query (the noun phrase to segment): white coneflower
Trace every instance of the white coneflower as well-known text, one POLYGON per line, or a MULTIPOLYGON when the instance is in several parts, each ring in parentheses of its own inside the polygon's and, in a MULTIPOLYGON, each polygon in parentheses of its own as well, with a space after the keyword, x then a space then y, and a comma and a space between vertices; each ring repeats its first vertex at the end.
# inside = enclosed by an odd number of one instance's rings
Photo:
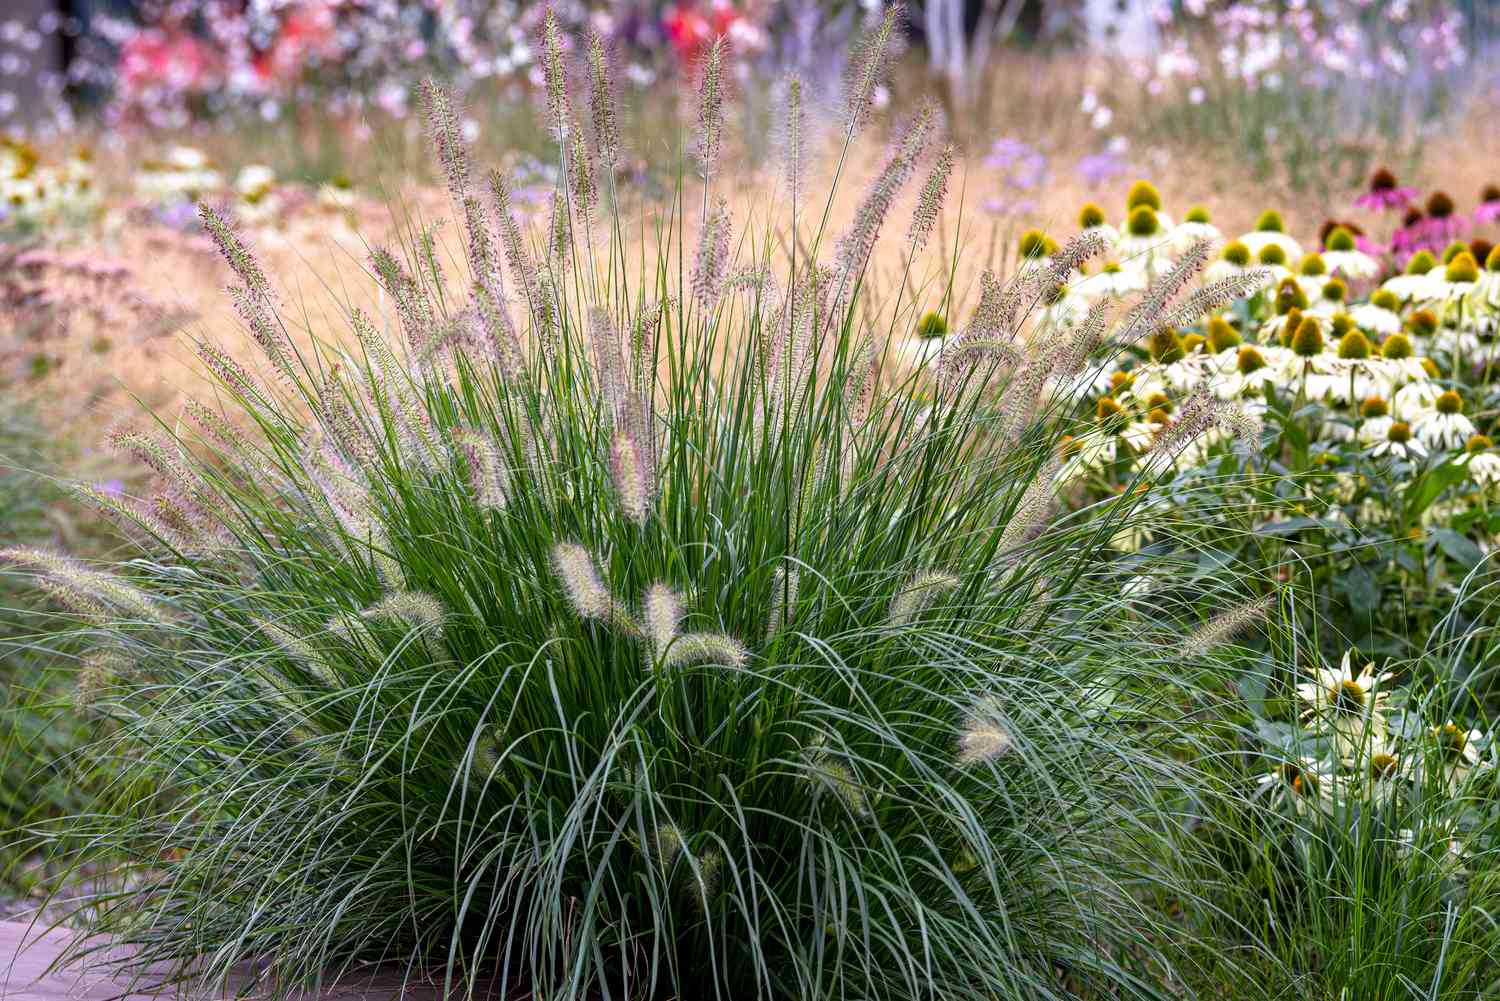
POLYGON ((681 598, 665 583, 657 583, 647 590, 642 602, 644 625, 657 656, 661 655, 677 637, 684 610, 681 598))
POLYGON ((1269 209, 1258 218, 1255 229, 1239 237, 1238 241, 1246 246, 1252 254, 1258 256, 1263 248, 1272 244, 1280 248, 1289 262, 1299 260, 1303 255, 1303 249, 1299 243, 1284 232, 1284 224, 1280 213, 1269 209))
POLYGON ((1183 221, 1170 228, 1167 234, 1167 240, 1174 252, 1179 252, 1201 240, 1206 240, 1217 245, 1222 239, 1222 233, 1211 221, 1209 213, 1204 206, 1198 205, 1189 209, 1185 215, 1183 221))
POLYGON ((1189 636, 1182 644, 1181 653, 1188 657, 1200 657, 1210 652, 1261 621, 1276 604, 1277 595, 1271 594, 1252 599, 1211 619, 1189 636))
POLYGON ((1382 735, 1388 730, 1384 712, 1390 694, 1386 689, 1395 676, 1389 672, 1380 672, 1372 661, 1356 673, 1352 667, 1353 650, 1345 654, 1338 668, 1309 667, 1311 681, 1297 684, 1296 694, 1305 707, 1302 717, 1306 720, 1318 720, 1328 725, 1343 742, 1358 742, 1367 735, 1382 735))
POLYGON ((1323 761, 1308 756, 1280 763, 1257 780, 1257 791, 1270 797, 1275 805, 1290 808, 1299 815, 1326 810, 1334 801, 1337 777, 1331 768, 1323 761))
POLYGON ((1462 447, 1476 432, 1475 426, 1463 413, 1463 399, 1456 391, 1448 390, 1437 395, 1430 410, 1419 415, 1411 425, 1413 434, 1431 451, 1451 450, 1462 447))
POLYGON ((1322 256, 1330 273, 1341 275, 1354 282, 1370 281, 1379 274, 1380 264, 1376 259, 1358 249, 1357 242, 1350 230, 1341 226, 1333 229, 1326 240, 1322 256))
POLYGON ((696 632, 679 635, 672 643, 666 654, 664 662, 667 666, 678 667, 711 664, 737 668, 745 666, 749 660, 749 652, 741 642, 725 634, 708 632, 696 632))
POLYGON ((411 591, 397 591, 386 596, 362 612, 363 617, 370 620, 395 622, 420 633, 421 638, 429 653, 436 658, 444 656, 443 639, 444 609, 438 599, 426 593, 411 591))
POLYGON ((1402 321, 1399 313, 1374 300, 1353 306, 1349 311, 1349 316, 1356 326, 1379 335, 1383 338, 1399 332, 1402 328, 1402 321))
POLYGON ((908 235, 908 244, 913 252, 923 249, 937 223, 946 196, 949 180, 955 161, 955 150, 953 144, 946 144, 937 157, 920 192, 908 235))
POLYGON ((616 433, 610 452, 610 471, 617 498, 625 515, 636 524, 644 524, 650 512, 654 489, 644 457, 634 438, 623 430, 616 433))
POLYGON ((1391 456, 1401 458, 1420 458, 1426 455, 1427 449, 1421 442, 1413 437, 1410 425, 1404 421, 1391 421, 1384 425, 1384 438, 1376 438, 1372 432, 1369 443, 1369 451, 1374 457, 1391 456))
POLYGON ((1446 270, 1429 251, 1420 251, 1408 261, 1403 273, 1388 279, 1381 285, 1381 289, 1393 295, 1401 302, 1431 302, 1441 297, 1441 284, 1446 270))
POLYGON ((1477 485, 1488 489, 1500 486, 1500 453, 1486 450, 1468 452, 1463 460, 1471 478, 1477 485))
POLYGON ((892 599, 888 613, 887 624, 892 627, 899 627, 908 624, 925 608, 940 597, 958 588, 961 582, 958 576, 950 572, 939 570, 918 573, 907 581, 892 599))
POLYGON ((1467 728, 1456 722, 1449 720, 1430 729, 1428 736, 1436 751, 1435 758, 1445 777, 1454 788, 1461 788, 1481 760, 1480 749, 1486 738, 1484 732, 1476 728, 1467 728))
POLYGON ((712 176, 716 167, 722 142, 724 85, 723 62, 727 37, 719 34, 712 45, 704 62, 699 85, 697 155, 705 178, 712 176))

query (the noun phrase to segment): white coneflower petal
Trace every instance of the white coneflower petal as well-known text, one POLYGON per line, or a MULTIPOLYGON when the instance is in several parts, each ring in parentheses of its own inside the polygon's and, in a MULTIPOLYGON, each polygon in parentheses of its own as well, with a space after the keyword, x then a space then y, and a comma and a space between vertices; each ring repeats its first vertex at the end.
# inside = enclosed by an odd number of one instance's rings
POLYGON ((677 638, 679 628, 684 612, 682 600, 670 587, 663 583, 658 583, 649 588, 643 600, 644 626, 658 657, 677 638))
POLYGON ((667 666, 678 667, 706 664, 715 664, 738 668, 748 663, 749 654, 744 645, 734 638, 722 633, 697 632, 680 635, 675 639, 666 653, 665 662, 667 666))
POLYGON ((1188 637, 1179 649, 1182 655, 1188 657, 1203 656, 1251 627, 1263 619, 1276 604, 1277 595, 1271 594, 1248 601, 1210 620, 1188 637))
POLYGON ((950 572, 937 570, 920 573, 909 579, 892 600, 888 614, 888 625, 895 627, 903 626, 912 621, 921 611, 938 598, 958 588, 961 582, 958 576, 950 572))

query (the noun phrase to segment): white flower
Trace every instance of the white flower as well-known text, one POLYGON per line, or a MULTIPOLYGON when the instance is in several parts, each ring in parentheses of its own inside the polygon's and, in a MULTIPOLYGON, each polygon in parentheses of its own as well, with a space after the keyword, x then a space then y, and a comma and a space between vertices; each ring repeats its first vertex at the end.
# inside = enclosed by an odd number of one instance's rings
POLYGON ((1267 230, 1257 230, 1245 234, 1237 239, 1248 247, 1252 256, 1257 258, 1264 247, 1274 244, 1282 248, 1288 261, 1295 261, 1301 258, 1303 254, 1302 246, 1294 239, 1282 232, 1267 230))
POLYGON ((1423 274, 1405 274, 1394 276, 1382 284, 1381 288, 1392 293, 1403 302, 1428 302, 1441 298, 1440 284, 1443 280, 1443 273, 1440 267, 1423 274))
POLYGON ((1414 381, 1397 390, 1392 400, 1392 412, 1398 419, 1411 423, 1428 411, 1435 409, 1437 398, 1443 392, 1440 387, 1424 379, 1420 381, 1414 381))
POLYGON ((1337 780, 1333 771, 1322 761, 1307 756, 1280 763, 1257 780, 1257 791, 1270 797, 1275 806, 1291 807, 1299 816, 1311 810, 1320 812, 1332 805, 1335 799, 1335 784, 1337 780))
POLYGON ((1427 450, 1420 440, 1414 437, 1409 424, 1404 421, 1394 420, 1382 425, 1386 437, 1376 439, 1372 430, 1369 445, 1370 452, 1374 457, 1389 456, 1400 458, 1419 458, 1427 454, 1427 450))
POLYGON ((1500 485, 1500 454, 1490 451, 1468 454, 1464 462, 1472 479, 1482 487, 1488 488, 1500 485))
POLYGON ((1108 296, 1117 298, 1145 289, 1148 283, 1147 278, 1143 271, 1135 267, 1125 268, 1111 262, 1099 273, 1085 277, 1072 286, 1076 294, 1084 295, 1092 301, 1108 296))
POLYGON ((1400 331, 1403 325, 1399 314, 1368 302, 1353 307, 1349 311, 1350 317, 1358 327, 1378 334, 1384 337, 1400 331))
POLYGON ((1356 249, 1345 251, 1331 250, 1323 252, 1322 256, 1330 273, 1340 275, 1352 281, 1364 281, 1372 279, 1379 273, 1380 267, 1379 262, 1369 255, 1356 249))
POLYGON ((1385 704, 1389 695, 1382 689, 1394 678, 1390 672, 1378 672, 1374 663, 1368 663, 1356 674, 1352 666, 1353 650, 1346 652, 1338 669, 1310 667, 1311 680, 1297 685, 1296 694, 1306 707, 1302 719, 1324 723, 1344 742, 1357 742, 1352 745, 1357 748, 1364 741, 1384 735, 1388 729, 1385 717, 1385 704))
POLYGON ((242 168, 236 179, 235 186, 236 193, 243 199, 252 203, 260 200, 271 191, 277 179, 273 169, 265 165, 253 164, 242 168))
POLYGON ((1168 234, 1168 239, 1174 252, 1181 253, 1201 240, 1207 240, 1216 245, 1222 240, 1222 232, 1210 222, 1185 221, 1173 227, 1168 234))
POLYGON ((1471 421, 1461 413, 1449 413, 1435 410, 1425 413, 1412 424, 1413 432, 1429 450, 1436 451, 1460 448, 1475 432, 1475 427, 1471 421))

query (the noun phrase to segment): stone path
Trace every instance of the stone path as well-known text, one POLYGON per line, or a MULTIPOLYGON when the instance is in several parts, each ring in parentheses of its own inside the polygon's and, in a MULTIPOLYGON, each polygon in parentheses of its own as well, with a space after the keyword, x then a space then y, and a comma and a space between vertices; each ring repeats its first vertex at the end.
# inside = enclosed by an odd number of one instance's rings
MULTIPOLYGON (((26 922, 0 921, 0 1001, 159 1001, 180 996, 173 992, 157 995, 128 993, 129 979, 116 980, 97 968, 73 967, 48 973, 48 968, 75 932, 59 929, 50 932, 26 922)), ((413 1001, 438 1001, 442 995, 441 984, 403 984, 402 971, 386 968, 359 975, 309 1001, 396 1001, 399 997, 413 1001)), ((187 995, 184 1001, 216 1001, 222 995, 201 993, 187 995)), ((490 1001, 498 1001, 498 995, 491 994, 490 1001)), ((242 991, 243 983, 233 987, 242 991)))

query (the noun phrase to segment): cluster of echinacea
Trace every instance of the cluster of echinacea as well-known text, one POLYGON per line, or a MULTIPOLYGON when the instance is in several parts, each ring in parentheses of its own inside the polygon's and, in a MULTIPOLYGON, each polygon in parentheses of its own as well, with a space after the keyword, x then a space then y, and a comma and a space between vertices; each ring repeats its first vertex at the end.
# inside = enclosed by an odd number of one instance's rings
POLYGON ((85 222, 97 214, 100 207, 91 150, 81 147, 60 163, 47 163, 40 152, 30 143, 0 135, 0 230, 26 232, 61 224, 77 224, 85 222))
POLYGON ((1356 650, 1349 650, 1337 666, 1312 665, 1295 688, 1302 752, 1273 762, 1257 783, 1258 789, 1273 805, 1299 816, 1320 813, 1330 816, 1347 816, 1350 810, 1380 805, 1416 791, 1461 799, 1468 791, 1500 774, 1500 749, 1489 733, 1443 714, 1435 715, 1412 698, 1413 690, 1400 684, 1397 674, 1369 660, 1360 665, 1356 650))
POLYGON ((1474 253, 1479 262, 1484 261, 1490 241, 1472 236, 1475 232, 1491 226, 1500 218, 1500 185, 1486 184, 1480 191, 1474 208, 1465 212, 1454 197, 1444 190, 1432 190, 1424 196, 1418 188, 1401 185, 1389 168, 1381 167, 1372 174, 1365 191, 1353 201, 1357 208, 1377 214, 1371 221, 1374 226, 1385 230, 1385 236, 1371 237, 1357 223, 1331 221, 1325 224, 1327 231, 1340 227, 1349 230, 1358 248, 1379 259, 1382 269, 1403 270, 1411 258, 1424 250, 1436 254, 1458 240, 1472 238, 1486 250, 1474 253), (1381 226, 1379 216, 1394 217, 1399 212, 1399 220, 1381 226))
MULTIPOLYGON (((1380 459, 1454 461, 1466 466, 1475 484, 1487 492, 1500 486, 1500 456, 1492 446, 1494 431, 1476 406, 1500 365, 1495 333, 1500 324, 1500 250, 1456 243, 1441 258, 1424 252, 1413 257, 1404 273, 1375 286, 1379 265, 1345 226, 1335 226, 1322 237, 1323 251, 1303 252, 1277 212, 1266 211, 1252 231, 1220 245, 1216 259, 1202 272, 1202 289, 1219 291, 1220 307, 1184 314, 1129 344, 1117 337, 1109 342, 1131 349, 1096 371, 1092 404, 1101 446, 1077 452, 1072 468, 1084 474, 1131 457, 1122 469, 1157 472, 1164 466, 1159 443, 1189 399, 1201 396, 1231 404, 1254 419, 1263 419, 1273 398, 1318 404, 1310 431, 1316 448, 1361 453, 1380 459), (1487 251, 1482 266, 1475 258, 1475 249, 1487 251)), ((1047 302, 1040 320, 1060 326, 1078 322, 1093 301, 1137 293, 1145 284, 1141 272, 1115 263, 1092 275, 1081 275, 1047 302)), ((1228 435, 1224 429, 1195 438, 1192 449, 1173 457, 1178 469, 1197 463, 1228 435)), ((1101 212, 1089 205, 1080 218, 1085 232, 1105 233, 1101 212)), ((1171 240, 1162 240, 1159 260, 1170 260, 1171 240)), ((1179 227, 1193 225, 1196 211, 1179 227)))

